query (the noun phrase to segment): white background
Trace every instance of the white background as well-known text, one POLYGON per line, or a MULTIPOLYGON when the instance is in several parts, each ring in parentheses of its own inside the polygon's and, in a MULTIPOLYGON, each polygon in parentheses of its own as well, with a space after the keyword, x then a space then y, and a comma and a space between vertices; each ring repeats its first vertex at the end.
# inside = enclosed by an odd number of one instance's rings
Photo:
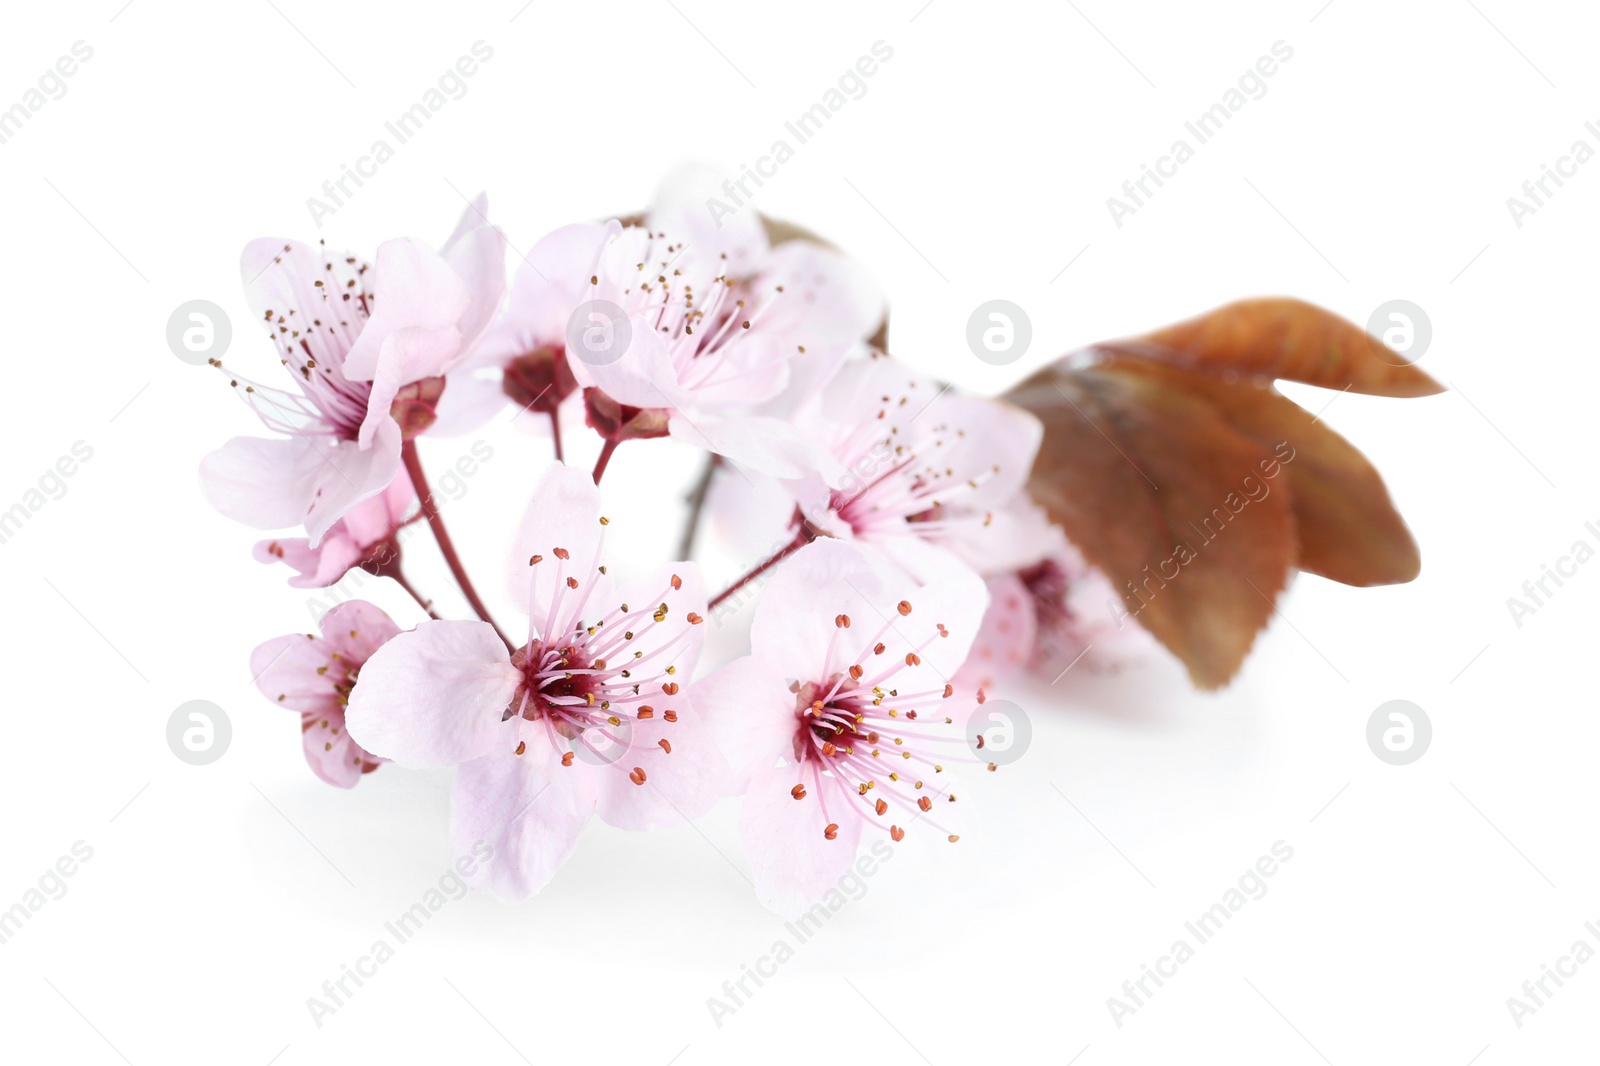
MULTIPOLYGON (((202 3, 109 0, 13 10, 0 43, 0 107, 82 39, 95 54, 0 152, 6 243, 1 510, 81 439, 94 455, 0 552, 6 632, 0 908, 15 902, 79 839, 94 855, 0 952, 1 1053, 8 1061, 301 1063, 355 1061, 972 1062, 1534 1063, 1592 1061, 1600 962, 1588 964, 1518 1029, 1504 1002, 1600 921, 1600 864, 1594 855, 1595 617, 1600 565, 1587 566, 1519 629, 1505 603, 1600 520, 1592 479, 1594 233, 1600 163, 1590 163, 1519 229, 1505 202, 1600 119, 1594 14, 1580 5, 1352 0, 1210 4, 962 2, 772 5, 656 0, 627 5, 202 3), (891 296, 894 352, 929 372, 990 394, 1080 343, 1146 330, 1243 295, 1296 294, 1360 322, 1392 297, 1425 307, 1435 334, 1422 366, 1456 390, 1412 402, 1294 390, 1377 462, 1424 549, 1423 576, 1407 586, 1361 591, 1301 577, 1233 687, 1201 697, 1161 655, 1110 674, 1089 657, 1060 684, 1012 692, 1033 718, 1034 744, 1020 763, 975 784, 983 824, 957 847, 904 851, 720 1029, 705 1002, 786 933, 749 890, 732 799, 694 826, 635 836, 596 825, 547 890, 518 907, 475 895, 449 905, 320 1029, 305 1007, 447 868, 448 775, 384 769, 347 794, 317 782, 302 762, 296 720, 255 693, 245 663, 256 642, 309 627, 308 597, 247 555, 255 536, 206 509, 194 473, 201 454, 255 423, 215 373, 174 359, 163 333, 180 302, 209 298, 234 317, 230 363, 266 376, 276 367, 238 292, 238 249, 259 234, 318 238, 368 252, 389 235, 443 239, 467 195, 483 188, 517 249, 559 223, 638 209, 677 163, 750 164, 880 39, 894 56, 756 198, 760 211, 805 223, 862 259, 891 296), (318 232, 304 204, 481 38, 495 53, 454 100, 318 232), (1105 1005, 1279 839, 1295 854, 1224 930, 1119 1029, 1105 1005), (1281 39, 1294 56, 1148 205, 1116 227, 1104 204, 1281 39), (966 316, 995 296, 1023 305, 1035 329, 1026 359, 997 370, 967 352, 966 316), (1411 767, 1385 766, 1365 746, 1367 716, 1393 698, 1414 700, 1433 719, 1433 747, 1411 767), (226 708, 234 740, 221 761, 198 769, 173 758, 163 734, 173 708, 198 697, 226 708)), ((500 426, 451 523, 497 607, 499 544, 546 452, 540 438, 500 426)), ((646 561, 675 527, 692 456, 669 444, 623 448, 605 486, 621 544, 646 561)), ((415 540, 417 577, 459 610, 425 539, 415 540)), ((418 613, 396 590, 370 583, 372 597, 409 626, 418 613)), ((446 441, 424 451, 436 469, 466 446, 446 441)))

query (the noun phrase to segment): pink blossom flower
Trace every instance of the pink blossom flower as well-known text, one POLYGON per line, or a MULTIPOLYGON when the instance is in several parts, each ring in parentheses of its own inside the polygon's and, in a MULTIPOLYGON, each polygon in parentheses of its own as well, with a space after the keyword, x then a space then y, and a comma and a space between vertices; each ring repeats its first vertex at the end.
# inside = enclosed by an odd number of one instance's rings
POLYGON ((623 829, 650 829, 702 813, 717 799, 726 772, 714 743, 702 735, 688 685, 702 647, 705 595, 693 566, 668 567, 618 593, 601 560, 604 529, 599 493, 587 474, 557 463, 550 468, 529 506, 517 543, 531 604, 528 637, 510 652, 485 622, 433 620, 392 640, 367 666, 351 700, 350 726, 362 744, 394 761, 414 765, 458 765, 453 802, 453 837, 463 847, 481 839, 511 859, 482 874, 502 897, 522 898, 541 888, 570 853, 592 813, 623 829))
POLYGON ((821 444, 835 462, 831 470, 788 482, 802 518, 816 532, 852 542, 894 561, 922 581, 959 560, 980 569, 1014 539, 996 524, 996 517, 1021 496, 1043 434, 1036 417, 1002 401, 956 395, 889 358, 881 355, 849 363, 792 420, 802 433, 821 444))
POLYGON ((398 557, 399 549, 396 536, 416 500, 416 493, 407 478, 397 477, 384 492, 354 504, 328 531, 320 545, 313 547, 307 538, 276 538, 257 542, 253 556, 262 563, 286 563, 299 572, 287 582, 295 588, 319 588, 336 584, 350 568, 361 566, 377 573, 398 557))
POLYGON ((845 257, 804 239, 772 247, 753 211, 720 230, 699 201, 674 186, 641 225, 577 224, 555 230, 532 247, 512 286, 506 311, 458 374, 469 382, 443 403, 453 425, 481 424, 507 396, 521 404, 555 404, 575 386, 599 391, 587 397, 589 422, 609 438, 672 435, 771 474, 797 477, 814 466, 815 452, 782 417, 796 396, 809 395, 882 319, 883 298, 864 274, 845 257))
MULTIPOLYGON (((582 290, 593 267, 595 226, 586 224, 561 227, 533 245, 509 287, 504 309, 463 361, 449 374, 449 385, 439 404, 439 430, 448 434, 467 433, 483 425, 508 403, 545 415, 563 409, 565 401, 576 396, 578 384, 569 365, 566 349, 568 319, 583 301, 582 290)), ((574 422, 580 408, 573 405, 574 422)), ((535 419, 536 429, 543 420, 535 419)))
POLYGON ((1114 664, 1155 647, 1153 639, 1130 619, 1117 591, 1030 499, 1025 498, 996 515, 995 525, 1002 533, 986 572, 990 603, 977 639, 957 678, 959 683, 988 690, 1011 677, 1029 671, 1053 678, 1094 652, 1094 658, 1079 669, 1092 670, 1114 664))
POLYGON ((399 472, 401 442, 428 426, 446 373, 465 353, 491 319, 503 292, 503 236, 481 221, 482 200, 469 209, 440 254, 410 239, 390 240, 380 247, 374 264, 279 238, 262 238, 247 244, 240 263, 248 303, 266 324, 297 391, 280 390, 232 376, 234 386, 278 438, 235 438, 201 462, 201 484, 212 504, 225 515, 257 528, 280 529, 304 523, 312 546, 354 505, 383 491, 399 472))
POLYGON ((948 789, 945 766, 966 757, 961 727, 952 720, 953 676, 965 657, 985 611, 986 595, 980 578, 958 566, 923 588, 848 544, 820 540, 800 550, 777 570, 758 604, 750 635, 751 655, 728 664, 697 684, 696 704, 727 755, 733 784, 747 793, 740 826, 762 902, 784 914, 797 914, 811 905, 850 868, 864 835, 881 834, 898 843, 911 829, 930 829, 954 842, 954 793, 948 789))
POLYGON ((319 778, 338 787, 353 788, 364 774, 375 770, 384 760, 367 751, 353 740, 346 728, 346 705, 362 668, 380 647, 400 631, 384 612, 370 603, 354 600, 337 605, 324 614, 320 622, 322 635, 292 634, 274 638, 256 647, 249 662, 257 686, 268 699, 301 714, 304 749, 308 764, 319 778))

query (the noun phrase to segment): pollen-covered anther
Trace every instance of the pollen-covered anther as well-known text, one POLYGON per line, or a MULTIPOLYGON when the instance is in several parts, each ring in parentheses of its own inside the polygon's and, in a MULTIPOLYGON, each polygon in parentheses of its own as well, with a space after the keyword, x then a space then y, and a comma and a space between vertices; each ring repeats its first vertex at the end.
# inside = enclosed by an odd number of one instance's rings
POLYGON ((950 834, 947 838, 949 842, 954 843, 959 840, 959 836, 954 834, 950 834))
POLYGON ((526 750, 526 742, 521 740, 514 752, 514 754, 519 756, 524 754, 526 750))
POLYGON ((946 684, 943 694, 943 698, 950 698, 954 692, 953 684, 946 684))

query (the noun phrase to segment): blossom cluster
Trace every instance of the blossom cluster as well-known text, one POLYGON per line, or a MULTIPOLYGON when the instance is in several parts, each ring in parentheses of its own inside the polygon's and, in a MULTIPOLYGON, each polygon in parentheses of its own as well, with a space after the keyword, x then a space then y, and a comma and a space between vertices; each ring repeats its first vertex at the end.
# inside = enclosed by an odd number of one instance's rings
POLYGON ((613 826, 642 831, 697 817, 726 796, 742 796, 741 833, 761 900, 781 912, 804 910, 848 869, 865 841, 924 833, 954 842, 962 835, 950 768, 985 764, 963 733, 966 717, 1003 675, 1037 666, 1047 650, 1092 639, 1083 600, 1105 585, 1027 495, 1026 482, 1043 432, 1035 417, 1001 401, 958 394, 872 347, 886 303, 864 271, 840 253, 806 238, 774 243, 751 213, 715 221, 686 197, 669 195, 642 218, 566 225, 533 244, 508 282, 507 243, 480 196, 438 249, 413 238, 386 241, 371 258, 273 237, 249 243, 240 263, 247 301, 272 340, 289 380, 276 388, 216 364, 271 434, 233 439, 201 462, 202 490, 222 514, 273 534, 254 548, 258 561, 289 566, 292 587, 328 587, 354 568, 399 582, 425 615, 407 629, 366 601, 346 601, 321 617, 319 634, 279 636, 256 647, 249 668, 264 697, 300 714, 307 762, 323 781, 348 789, 385 764, 455 767, 451 830, 458 852, 481 840, 495 851, 474 882, 512 900, 533 894, 553 877, 594 815, 613 826), (613 559, 606 537, 615 515, 602 480, 619 445, 669 437, 690 444, 739 491, 723 503, 727 525, 778 530, 775 547, 725 590, 710 593, 696 562, 613 559), (477 430, 508 406, 536 416, 552 446, 520 524, 503 532, 522 620, 502 629, 477 595, 427 482, 416 440, 477 430), (402 570, 401 530, 426 521, 475 618, 442 619, 402 570), (759 588, 745 656, 702 665, 708 616, 759 588), (575 432, 600 438, 593 470, 564 461, 575 432))

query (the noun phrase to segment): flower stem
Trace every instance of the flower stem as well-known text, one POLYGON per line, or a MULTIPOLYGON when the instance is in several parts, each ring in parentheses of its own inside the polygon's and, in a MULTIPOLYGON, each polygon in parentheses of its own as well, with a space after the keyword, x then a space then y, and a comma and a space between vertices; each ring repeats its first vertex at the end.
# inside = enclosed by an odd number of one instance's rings
POLYGON ((593 470, 593 480, 597 486, 600 482, 613 454, 618 447, 619 441, 615 439, 607 439, 604 444, 593 470))
POLYGON ((496 633, 509 649, 514 647, 489 614, 467 575, 443 521, 426 479, 414 440, 406 440, 402 446, 402 459, 420 501, 422 509, 442 555, 463 594, 478 617, 493 627, 496 633))
POLYGON ((714 453, 708 453, 704 467, 700 477, 688 496, 689 514, 681 537, 676 559, 688 561, 691 557, 701 516, 715 472, 720 461, 720 457, 714 453))
POLYGON ((809 530, 803 527, 794 540, 759 564, 709 601, 708 610, 716 608, 722 602, 756 578, 811 542, 813 538, 809 530))
POLYGON ((440 617, 433 608, 431 601, 424 599, 418 591, 397 567, 395 570, 387 575, 415 600, 418 605, 423 609, 432 620, 440 620, 440 617))

